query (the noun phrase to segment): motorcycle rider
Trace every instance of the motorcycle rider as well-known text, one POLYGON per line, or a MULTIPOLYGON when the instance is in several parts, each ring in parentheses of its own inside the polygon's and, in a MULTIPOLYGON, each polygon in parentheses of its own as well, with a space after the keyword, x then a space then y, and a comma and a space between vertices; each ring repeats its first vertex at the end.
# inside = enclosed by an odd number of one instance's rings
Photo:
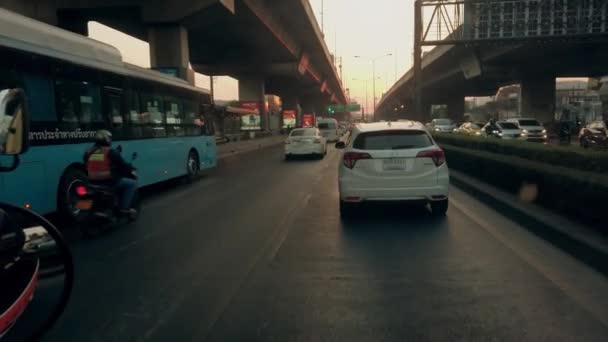
POLYGON ((119 208, 121 213, 128 215, 136 215, 136 210, 131 206, 137 185, 135 180, 128 177, 134 170, 132 166, 124 160, 119 152, 111 148, 112 140, 112 133, 106 130, 100 130, 96 132, 94 145, 85 152, 84 159, 88 175, 89 181, 99 184, 104 184, 115 187, 119 200, 119 208))
POLYGON ((494 132, 499 130, 496 119, 494 118, 490 118, 489 122, 485 129, 488 136, 489 135, 495 135, 494 132))

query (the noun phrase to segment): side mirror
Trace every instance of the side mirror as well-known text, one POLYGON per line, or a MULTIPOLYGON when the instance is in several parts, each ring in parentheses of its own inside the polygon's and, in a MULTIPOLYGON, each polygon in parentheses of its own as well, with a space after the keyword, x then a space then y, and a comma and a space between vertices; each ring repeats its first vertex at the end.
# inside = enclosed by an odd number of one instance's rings
POLYGON ((74 268, 72 255, 68 244, 58 229, 46 219, 27 209, 6 204, 0 202, 0 236, 4 237, 0 240, 0 278, 2 280, 0 307, 0 339, 10 341, 28 341, 39 340, 50 330, 67 306, 71 295, 74 279, 74 268))
POLYGON ((339 141, 335 143, 335 148, 338 149, 344 149, 346 147, 345 142, 341 141, 339 141))
POLYGON ((133 160, 137 159, 138 155, 137 152, 133 152, 132 156, 132 160, 133 160))
POLYGON ((5 89, 0 91, 0 154, 7 155, 17 155, 26 152, 29 146, 29 114, 26 103, 25 96, 25 92, 21 89, 16 88, 14 89, 5 89))
POLYGON ((122 146, 123 145, 119 145, 116 147, 116 151, 120 153, 122 153, 122 149, 123 151, 122 146))

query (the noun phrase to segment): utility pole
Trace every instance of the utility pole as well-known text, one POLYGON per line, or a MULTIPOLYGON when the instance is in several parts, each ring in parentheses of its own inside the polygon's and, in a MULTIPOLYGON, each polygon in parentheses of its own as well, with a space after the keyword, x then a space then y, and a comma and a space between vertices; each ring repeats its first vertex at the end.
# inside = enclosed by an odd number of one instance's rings
MULTIPOLYGON (((376 93, 375 82, 376 78, 375 73, 375 65, 376 61, 382 58, 390 56, 394 56, 393 55, 392 53, 387 53, 387 54, 379 56, 378 57, 369 59, 371 61, 372 65, 372 88, 373 95, 372 93, 373 105, 373 114, 375 117, 376 107, 376 93)), ((362 58, 361 56, 357 55, 356 54, 355 58, 362 58)))
POLYGON ((421 90, 422 86, 421 81, 421 59, 422 51, 421 47, 422 33, 422 9, 421 0, 415 0, 414 37, 414 107, 416 118, 422 119, 424 116, 422 112, 422 94, 421 90))
POLYGON ((209 76, 210 78, 210 92, 211 100, 213 104, 215 103, 214 94, 214 76, 209 76))
POLYGON ((374 117, 376 113, 376 93, 375 82, 376 78, 375 73, 375 59, 372 63, 372 80, 373 104, 373 113, 374 117))
POLYGON ((321 27, 322 35, 324 38, 324 4, 323 0, 321 0, 321 27))
POLYGON ((394 83, 396 83, 398 75, 397 72, 398 67, 397 64, 397 49, 395 49, 394 58, 394 83))

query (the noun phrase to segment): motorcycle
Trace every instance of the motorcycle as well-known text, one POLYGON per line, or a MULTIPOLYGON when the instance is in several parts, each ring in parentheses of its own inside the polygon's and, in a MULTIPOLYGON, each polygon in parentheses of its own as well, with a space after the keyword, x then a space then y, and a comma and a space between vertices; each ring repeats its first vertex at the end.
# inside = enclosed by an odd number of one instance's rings
MULTIPOLYGON (((74 269, 73 258, 68 244, 58 229, 46 219, 31 210, 0 202, 0 341, 37 341, 47 333, 57 321, 67 306, 71 296, 74 280, 74 269)), ((29 142, 29 114, 23 89, 6 89, 0 91, 0 121, 5 123, 4 129, 0 129, 0 156, 12 156, 12 164, 8 166, 0 164, 0 172, 13 172, 19 165, 19 155, 27 151, 29 142)))
MULTIPOLYGON (((134 214, 125 214, 120 211, 119 206, 119 195, 115 186, 104 184, 96 184, 92 182, 83 183, 76 185, 75 191, 78 198, 76 202, 76 207, 81 210, 83 214, 79 220, 79 223, 87 226, 84 232, 89 233, 92 226, 101 226, 106 225, 113 226, 126 221, 129 223, 134 222, 138 217, 141 210, 141 204, 137 187, 130 207, 136 210, 134 214)), ((137 175, 136 170, 133 166, 127 177, 132 179, 137 180, 137 175)), ((137 153, 132 153, 132 163, 137 157, 137 153)), ((122 149, 120 146, 116 149, 121 153, 122 149)))

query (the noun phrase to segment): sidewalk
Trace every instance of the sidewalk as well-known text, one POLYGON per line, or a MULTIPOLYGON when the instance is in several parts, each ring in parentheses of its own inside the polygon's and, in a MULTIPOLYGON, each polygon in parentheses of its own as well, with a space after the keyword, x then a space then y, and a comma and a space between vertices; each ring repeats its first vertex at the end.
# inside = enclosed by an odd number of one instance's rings
POLYGON ((608 276, 608 237, 600 233, 597 229, 571 220, 549 210, 532 203, 522 201, 516 196, 455 170, 450 170, 451 183, 478 198, 498 211, 517 222, 536 235, 572 255, 584 263, 608 276))
POLYGON ((217 148, 218 155, 218 159, 222 159, 231 156, 251 151, 273 146, 281 144, 285 141, 287 135, 274 135, 272 136, 249 140, 236 141, 218 145, 217 148))

